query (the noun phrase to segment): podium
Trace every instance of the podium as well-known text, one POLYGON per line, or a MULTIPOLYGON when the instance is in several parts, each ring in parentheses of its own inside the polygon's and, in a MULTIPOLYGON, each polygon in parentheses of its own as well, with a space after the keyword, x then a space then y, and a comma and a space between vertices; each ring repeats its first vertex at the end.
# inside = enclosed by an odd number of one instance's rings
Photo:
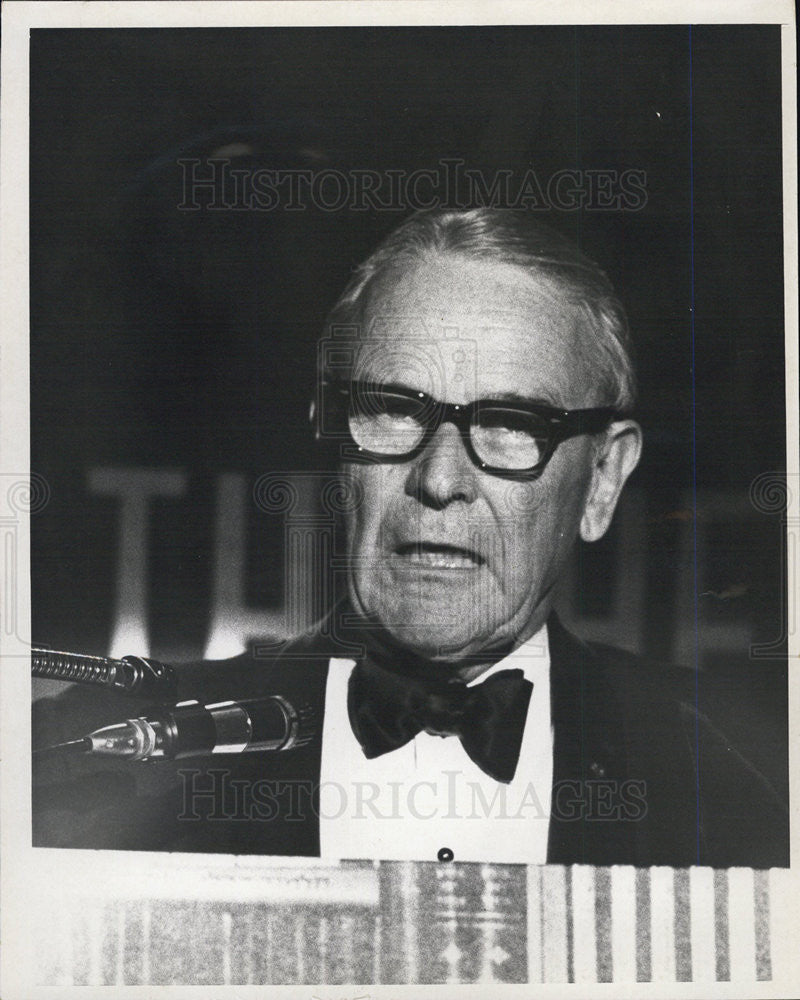
POLYGON ((39 877, 51 892, 32 900, 37 922, 58 930, 33 945, 38 985, 147 985, 535 983, 755 982, 773 979, 770 890, 782 871, 515 865, 360 861, 335 864, 260 858, 43 851, 46 859, 39 877))

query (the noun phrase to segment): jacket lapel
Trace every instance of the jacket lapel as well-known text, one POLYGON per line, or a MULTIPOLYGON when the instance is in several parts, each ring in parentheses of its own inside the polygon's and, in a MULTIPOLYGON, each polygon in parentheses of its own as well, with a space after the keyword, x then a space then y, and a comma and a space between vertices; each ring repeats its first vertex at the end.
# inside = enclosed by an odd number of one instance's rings
POLYGON ((551 716, 554 729, 554 758, 553 791, 547 862, 561 864, 584 863, 634 863, 636 850, 636 827, 624 802, 628 773, 627 744, 624 712, 597 656, 591 648, 568 633, 553 614, 548 622, 551 663, 551 716))

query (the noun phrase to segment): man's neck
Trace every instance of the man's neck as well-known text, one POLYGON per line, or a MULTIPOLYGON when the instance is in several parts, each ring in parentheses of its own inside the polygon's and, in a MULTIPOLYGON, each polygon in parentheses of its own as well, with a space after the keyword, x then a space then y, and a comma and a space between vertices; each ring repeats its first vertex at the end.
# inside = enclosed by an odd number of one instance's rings
MULTIPOLYGON (((473 653, 456 655, 451 658, 445 655, 427 654, 407 647, 400 643, 379 624, 362 618, 361 624, 340 629, 358 644, 366 644, 367 657, 391 672, 423 680, 441 681, 458 680, 464 683, 471 683, 528 642, 544 628, 546 615, 541 608, 535 621, 531 621, 525 631, 487 648, 473 653)), ((340 606, 353 608, 349 602, 342 601, 340 606)))

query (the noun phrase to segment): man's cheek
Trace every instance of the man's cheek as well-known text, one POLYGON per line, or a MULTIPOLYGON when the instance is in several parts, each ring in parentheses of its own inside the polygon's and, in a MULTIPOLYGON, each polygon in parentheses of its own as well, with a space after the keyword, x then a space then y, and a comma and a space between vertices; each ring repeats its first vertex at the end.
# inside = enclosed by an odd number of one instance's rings
POLYGON ((348 491, 351 502, 345 510, 344 519, 346 535, 350 551, 362 551, 370 544, 369 539, 376 536, 375 525, 379 513, 375 485, 372 477, 363 475, 364 470, 357 468, 347 476, 351 484, 348 491))

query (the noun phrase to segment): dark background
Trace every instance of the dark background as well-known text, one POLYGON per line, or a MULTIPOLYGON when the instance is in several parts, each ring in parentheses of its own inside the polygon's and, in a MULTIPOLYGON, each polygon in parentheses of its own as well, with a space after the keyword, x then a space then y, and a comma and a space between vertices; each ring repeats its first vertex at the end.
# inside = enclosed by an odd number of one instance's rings
POLYGON ((240 167, 414 170, 453 156, 484 172, 533 169, 544 182, 559 169, 645 171, 647 204, 638 211, 554 210, 541 214, 604 265, 625 303, 638 346, 645 452, 617 526, 603 543, 581 549, 562 602, 568 619, 583 621, 583 633, 659 657, 719 669, 739 665, 770 686, 782 669, 781 643, 755 659, 749 649, 781 639, 785 598, 780 517, 750 503, 755 477, 785 468, 779 26, 661 27, 351 28, 184 30, 33 30, 31 42, 31 469, 47 481, 49 500, 32 515, 33 641, 86 652, 107 653, 118 608, 119 501, 91 487, 98 468, 177 470, 186 478, 181 496, 152 500, 147 513, 147 630, 152 655, 178 659, 203 655, 211 610, 214 543, 226 516, 215 500, 220 475, 235 473, 244 485, 246 542, 242 595, 248 606, 280 610, 286 603, 284 524, 251 501, 251 485, 266 472, 319 468, 306 418, 322 321, 354 266, 407 212, 181 210, 182 158, 227 155, 240 167))

